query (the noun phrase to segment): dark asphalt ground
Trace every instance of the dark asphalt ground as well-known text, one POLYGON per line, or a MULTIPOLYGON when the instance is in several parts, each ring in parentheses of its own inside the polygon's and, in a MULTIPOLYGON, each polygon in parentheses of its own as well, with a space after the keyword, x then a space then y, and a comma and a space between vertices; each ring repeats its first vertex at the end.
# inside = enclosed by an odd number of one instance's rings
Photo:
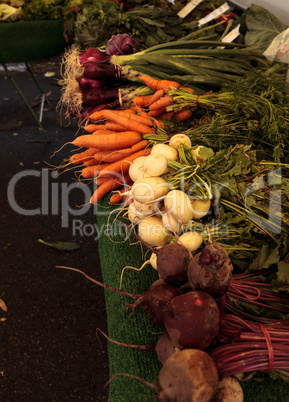
MULTIPOLYGON (((74 212, 69 214, 67 227, 63 227, 67 214, 67 188, 73 181, 73 172, 68 172, 60 175, 56 178, 52 177, 48 164, 58 165, 68 155, 69 149, 65 148, 52 158, 52 154, 68 141, 73 140, 77 129, 76 121, 69 124, 55 107, 60 100, 61 88, 59 84, 61 55, 51 59, 29 63, 46 93, 50 93, 51 109, 45 104, 43 123, 52 142, 48 144, 17 92, 4 72, 0 70, 0 146, 1 191, 0 206, 0 296, 6 303, 8 312, 0 311, 0 318, 7 318, 0 322, 0 401, 47 401, 51 402, 78 401, 107 401, 107 390, 104 385, 108 379, 108 365, 106 343, 102 336, 100 343, 96 335, 96 327, 106 332, 106 316, 103 290, 77 273, 54 268, 59 265, 70 266, 83 270, 95 279, 101 280, 101 275, 95 229, 96 217, 92 208, 76 217, 74 212), (77 242, 81 248, 71 251, 62 251, 39 243, 38 238, 48 242, 77 242), (55 77, 46 77, 45 72, 55 72, 55 77)), ((28 72, 10 71, 31 104, 38 102, 40 93, 28 72)), ((68 195, 68 203, 71 210, 84 203, 84 193, 75 187, 68 195)), ((39 114, 39 105, 34 108, 35 113, 39 114)))

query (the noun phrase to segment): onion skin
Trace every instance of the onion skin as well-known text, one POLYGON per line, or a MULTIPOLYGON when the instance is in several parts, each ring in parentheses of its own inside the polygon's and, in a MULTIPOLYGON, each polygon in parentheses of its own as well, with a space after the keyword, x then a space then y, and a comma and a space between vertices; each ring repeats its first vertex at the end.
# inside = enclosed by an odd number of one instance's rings
POLYGON ((117 74, 115 68, 112 64, 104 62, 100 62, 88 61, 83 64, 83 76, 87 78, 98 80, 101 80, 107 78, 115 78, 117 74))
POLYGON ((80 64, 84 64, 85 62, 92 61, 96 62, 97 61, 104 61, 108 59, 108 58, 105 52, 102 51, 97 48, 89 48, 87 49, 80 54, 78 61, 79 59, 80 64))
POLYGON ((91 89, 83 92, 83 94, 84 102, 88 105, 95 106, 106 103, 112 101, 114 101, 118 99, 118 89, 114 88, 98 89, 100 88, 93 88, 91 89))
POLYGON ((218 243, 214 243, 207 246, 199 253, 194 256, 191 260, 188 269, 188 280, 193 290, 202 290, 207 292, 211 295, 216 298, 220 297, 225 294, 230 284, 232 276, 233 266, 231 261, 226 251, 218 243))
POLYGON ((105 84, 105 80, 95 80, 83 77, 81 77, 77 79, 81 91, 86 90, 88 90, 94 88, 102 88, 105 84))

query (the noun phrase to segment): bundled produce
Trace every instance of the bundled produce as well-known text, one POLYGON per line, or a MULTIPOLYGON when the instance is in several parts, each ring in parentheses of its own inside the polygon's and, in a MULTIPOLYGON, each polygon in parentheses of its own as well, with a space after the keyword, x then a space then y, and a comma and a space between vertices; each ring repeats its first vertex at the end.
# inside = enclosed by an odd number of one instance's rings
POLYGON ((194 126, 183 132, 190 138, 202 145, 210 146, 214 149, 219 149, 236 143, 253 144, 258 149, 263 149, 262 153, 258 151, 258 158, 273 159, 277 162, 288 162, 288 156, 287 150, 288 146, 289 106, 289 96, 288 85, 284 83, 284 74, 278 74, 281 66, 275 65, 272 69, 265 72, 253 69, 244 76, 238 79, 235 84, 228 84, 218 92, 199 95, 185 91, 181 88, 176 89, 172 88, 167 94, 173 98, 173 104, 166 106, 166 112, 188 110, 192 113, 197 110, 203 110, 207 111, 194 126))
POLYGON ((274 378, 280 377, 288 380, 289 373, 288 370, 289 366, 288 343, 288 321, 278 322, 274 324, 261 324, 239 318, 233 315, 224 315, 221 323, 219 337, 223 339, 230 339, 231 341, 213 349, 211 353, 218 369, 220 375, 224 377, 230 376, 234 376, 241 373, 246 374, 258 371, 263 371, 268 373, 274 378))
MULTIPOLYGON (((67 110, 68 115, 74 115, 79 116, 89 105, 85 100, 85 88, 80 87, 83 80, 96 80, 98 85, 99 81, 103 81, 102 90, 103 97, 105 97, 107 81, 112 86, 111 82, 118 86, 122 82, 132 82, 142 84, 140 77, 147 76, 161 80, 168 80, 175 81, 186 87, 190 87, 201 93, 210 90, 220 90, 223 85, 229 82, 234 82, 253 68, 252 62, 256 62, 260 69, 267 69, 268 63, 261 53, 241 45, 226 43, 222 43, 218 40, 192 39, 188 40, 184 39, 157 45, 130 55, 117 55, 109 56, 102 50, 90 48, 83 53, 77 49, 68 51, 64 58, 64 85, 61 103, 67 110), (91 58, 92 53, 96 53, 94 58, 91 58)), ((120 103, 116 103, 111 108, 117 108, 120 103)), ((100 100, 98 106, 104 104, 100 100)), ((123 102, 127 101, 124 97, 123 102)), ((98 105, 95 101, 94 106, 98 105)))
MULTIPOLYGON (((236 401, 243 401, 243 394, 242 389, 234 376, 242 374, 246 375, 258 372, 268 372, 275 378, 288 378, 289 360, 287 354, 287 348, 288 320, 279 321, 270 323, 262 323, 239 317, 235 314, 225 313, 219 298, 215 298, 205 291, 196 290, 192 287, 180 288, 178 282, 168 284, 163 280, 159 280, 153 283, 148 291, 141 295, 135 295, 111 288, 96 281, 84 274, 86 278, 98 284, 125 296, 133 297, 136 302, 132 305, 124 304, 134 309, 138 307, 143 307, 149 317, 155 325, 163 327, 166 331, 160 337, 155 347, 147 346, 130 345, 114 341, 119 345, 148 350, 154 350, 163 365, 158 375, 157 386, 145 382, 157 391, 160 398, 174 397, 181 401, 184 395, 189 395, 190 400, 198 400, 196 395, 206 401, 219 401, 222 394, 226 393, 227 387, 238 394, 236 401), (209 386, 211 375, 213 375, 213 389, 209 386), (181 372, 182 382, 179 376, 181 372)), ((214 261, 222 261, 222 255, 225 251, 217 244, 206 247, 207 255, 211 255, 214 261)), ((222 266, 230 273, 230 259, 226 255, 226 260, 222 266)), ((224 290, 221 282, 218 294, 223 294, 224 290)), ((169 246, 164 246, 163 253, 167 252, 169 246)), ((73 268, 61 267, 67 269, 83 272, 73 268)), ((220 267, 216 266, 217 272, 220 267)))
MULTIPOLYGON (((176 40, 188 34, 192 31, 197 30, 198 26, 196 19, 190 22, 179 17, 176 12, 177 5, 165 4, 145 4, 121 2, 121 4, 115 1, 105 0, 100 1, 94 0, 89 3, 84 4, 73 19, 67 14, 67 34, 73 38, 75 44, 82 49, 89 47, 103 47, 109 39, 111 35, 116 35, 122 33, 128 34, 139 42, 148 47, 161 43, 176 40)), ((212 8, 211 4, 207 1, 207 7, 212 8)), ((215 37, 219 36, 216 32, 215 37)))
MULTIPOLYGON (((215 38, 215 32, 208 30, 212 36, 198 38, 198 30, 179 40, 168 41, 140 50, 139 44, 125 33, 123 45, 112 40, 105 51, 91 47, 83 52, 78 49, 66 55, 66 84, 61 102, 67 109, 67 114, 83 118, 80 127, 87 133, 77 137, 71 144, 87 149, 72 156, 69 163, 82 168, 79 178, 90 179, 98 186, 89 201, 96 204, 107 195, 110 203, 117 203, 115 224, 121 223, 126 231, 126 240, 132 234, 151 254, 139 269, 126 265, 119 276, 122 286, 125 269, 139 271, 151 264, 152 271, 147 290, 137 295, 102 284, 100 285, 134 301, 123 303, 131 317, 143 312, 156 328, 152 331, 158 338, 154 345, 130 345, 114 340, 116 344, 154 352, 162 366, 153 385, 143 381, 153 389, 159 400, 226 402, 243 402, 244 396, 238 379, 245 379, 257 373, 270 374, 271 378, 289 379, 288 339, 288 244, 289 184, 287 170, 288 89, 284 83, 285 65, 267 62, 262 53, 269 34, 265 34, 263 45, 258 48, 248 46, 252 21, 249 9, 241 22, 246 44, 227 43, 215 38)), ((79 272, 95 283, 100 284, 78 269, 61 267, 79 272)), ((128 284, 133 289, 139 289, 137 275, 134 282, 128 284)), ((120 272, 117 265, 110 277, 120 272)))

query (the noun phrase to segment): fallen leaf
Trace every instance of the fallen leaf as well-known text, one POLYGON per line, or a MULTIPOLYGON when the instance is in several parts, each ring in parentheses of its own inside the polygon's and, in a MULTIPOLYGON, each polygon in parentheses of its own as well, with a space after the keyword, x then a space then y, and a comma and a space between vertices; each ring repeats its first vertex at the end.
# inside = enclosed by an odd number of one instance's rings
POLYGON ((38 242, 47 246, 55 248, 59 250, 68 251, 75 250, 80 248, 80 245, 75 242, 66 242, 62 241, 54 242, 47 242, 41 239, 38 239, 38 242))
POLYGON ((47 72, 43 75, 46 77, 53 77, 55 74, 55 72, 47 72))
POLYGON ((6 305, 4 301, 1 299, 0 300, 0 307, 3 311, 7 312, 7 310, 8 310, 6 305))
POLYGON ((6 321, 6 318, 2 317, 4 318, 0 318, 0 322, 6 321))
POLYGON ((65 82, 64 80, 58 80, 56 85, 63 86, 64 86, 65 82))

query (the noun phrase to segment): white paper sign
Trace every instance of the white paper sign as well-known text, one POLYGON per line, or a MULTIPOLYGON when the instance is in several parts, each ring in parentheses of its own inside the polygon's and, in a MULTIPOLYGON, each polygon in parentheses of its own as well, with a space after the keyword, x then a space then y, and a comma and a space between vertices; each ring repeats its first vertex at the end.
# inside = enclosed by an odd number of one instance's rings
POLYGON ((240 32, 239 33, 240 24, 238 24, 235 28, 228 33, 224 38, 223 36, 222 42, 230 43, 232 42, 239 36, 240 32))
POLYGON ((184 18, 200 4, 203 0, 191 0, 188 4, 181 9, 177 15, 181 18, 184 18))
MULTIPOLYGON (((278 62, 278 61, 289 64, 289 28, 288 28, 275 37, 269 46, 265 51, 263 54, 266 58, 266 59, 270 61, 274 61, 278 62)), ((289 69, 288 67, 287 78, 286 76, 286 81, 289 82, 289 69)))
POLYGON ((206 24, 214 19, 218 18, 220 16, 229 10, 230 8, 229 4, 226 2, 221 6, 216 9, 203 18, 198 21, 198 26, 200 26, 206 24))

